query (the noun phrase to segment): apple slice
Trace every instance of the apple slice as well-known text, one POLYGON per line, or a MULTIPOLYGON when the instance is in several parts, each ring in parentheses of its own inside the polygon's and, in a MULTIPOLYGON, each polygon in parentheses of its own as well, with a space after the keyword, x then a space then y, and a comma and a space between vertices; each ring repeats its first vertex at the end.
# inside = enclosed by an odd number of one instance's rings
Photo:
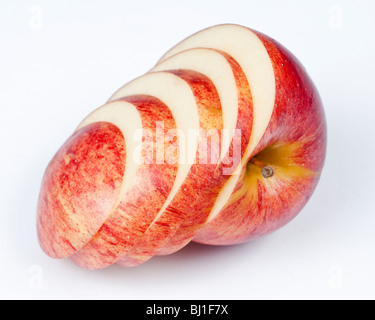
POLYGON ((97 231, 111 210, 119 194, 125 168, 125 160, 126 156, 124 139, 120 130, 111 123, 99 122, 81 129, 72 136, 57 153, 47 168, 43 178, 38 205, 37 225, 39 242, 44 252, 54 258, 66 258, 85 245, 97 231), (82 181, 86 181, 84 185, 80 185, 82 181))
MULTIPOLYGON (((208 117, 204 115, 203 110, 212 110, 215 100, 210 99, 208 95, 203 92, 199 92, 197 88, 208 86, 204 77, 211 80, 212 84, 217 91, 218 97, 216 104, 221 106, 223 117, 223 129, 227 134, 227 139, 222 139, 221 150, 221 157, 212 165, 201 163, 201 156, 197 154, 197 164, 191 168, 191 172, 175 197, 155 222, 148 229, 145 234, 129 253, 117 263, 123 266, 132 266, 146 261, 164 248, 175 232, 188 219, 191 225, 199 228, 206 220, 212 208, 221 189, 241 160, 249 141, 252 130, 252 100, 247 81, 242 71, 233 59, 224 53, 209 49, 191 49, 180 53, 164 61, 151 71, 155 72, 163 70, 177 75, 189 83, 195 94, 200 109, 201 127, 204 131, 209 132, 209 130, 220 131, 217 121, 214 117, 208 117), (241 134, 234 137, 233 133, 237 130, 241 134), (200 191, 193 193, 194 189, 200 191)), ((205 144, 205 139, 201 138, 200 145, 205 144)), ((224 132, 218 132, 219 135, 224 132)))
POLYGON ((321 101, 318 92, 299 61, 287 50, 274 40, 264 35, 257 33, 269 53, 275 74, 276 88, 275 108, 269 123, 268 127, 248 164, 243 169, 234 189, 233 193, 224 207, 219 213, 211 216, 209 221, 198 233, 194 241, 207 244, 222 245, 241 243, 272 232, 286 224, 298 214, 310 197, 318 182, 324 163, 326 148, 326 123, 321 101))
POLYGON ((131 133, 142 128, 140 115, 135 108, 124 103, 113 103, 105 106, 93 113, 94 121, 83 123, 56 154, 47 168, 43 180, 39 200, 37 221, 38 235, 41 246, 48 255, 54 258, 64 258, 71 255, 88 243, 99 229, 110 213, 119 196, 122 183, 125 174, 127 182, 136 169, 130 160, 130 155, 134 150, 131 133), (129 114, 127 118, 121 119, 117 116, 123 112, 129 114), (125 140, 127 145, 125 151, 125 140), (84 186, 81 181, 85 181, 84 186))

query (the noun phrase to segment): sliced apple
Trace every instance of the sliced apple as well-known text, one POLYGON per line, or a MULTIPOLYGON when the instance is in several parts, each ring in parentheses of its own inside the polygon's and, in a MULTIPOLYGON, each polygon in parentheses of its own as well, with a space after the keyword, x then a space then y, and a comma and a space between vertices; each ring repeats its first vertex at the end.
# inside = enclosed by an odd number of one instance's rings
MULTIPOLYGON (((268 126, 274 109, 275 95, 275 75, 270 57, 263 43, 259 38, 256 33, 249 29, 241 26, 228 24, 212 27, 199 32, 191 36, 180 43, 165 54, 160 60, 158 64, 162 63, 167 59, 179 52, 198 47, 206 48, 210 48, 224 53, 231 57, 240 67, 243 71, 247 79, 252 96, 253 102, 253 114, 254 120, 250 140, 238 170, 228 181, 221 191, 207 220, 208 221, 217 215, 227 202, 233 192, 241 172, 256 149, 268 126)), ((197 223, 194 227, 191 223, 187 222, 186 226, 182 226, 181 230, 177 231, 170 243, 164 247, 160 254, 167 254, 177 251, 190 242, 202 225, 197 223), (187 228, 191 231, 186 232, 187 228)), ((240 115, 239 120, 243 120, 243 115, 240 115)))
MULTIPOLYGON (((123 266, 132 266, 144 262, 163 250, 169 250, 166 246, 169 240, 173 237, 176 230, 188 220, 189 227, 185 228, 184 237, 189 239, 191 232, 202 225, 206 220, 212 208, 221 189, 240 162, 248 144, 252 130, 252 98, 246 78, 237 63, 230 57, 224 53, 209 49, 191 49, 180 53, 164 61, 154 68, 152 72, 164 70, 177 75, 189 83, 195 94, 200 110, 201 128, 205 131, 216 130, 220 136, 222 127, 228 134, 228 138, 222 140, 221 157, 213 165, 201 163, 201 157, 197 154, 197 164, 192 167, 190 175, 186 178, 178 193, 165 210, 150 227, 142 238, 127 255, 117 263, 123 266), (223 124, 221 128, 213 116, 206 116, 207 112, 211 112, 215 104, 221 107, 223 115, 223 124), (219 98, 213 99, 199 88, 209 86, 204 78, 210 79, 219 98), (235 137, 239 141, 233 141, 235 129, 242 134, 235 137), (200 190, 197 194, 191 191, 195 189, 200 190)), ((204 144, 204 138, 199 145, 204 144)))
POLYGON ((303 207, 315 188, 323 166, 326 146, 326 123, 319 95, 303 67, 293 55, 274 40, 260 33, 241 26, 227 24, 209 28, 195 34, 168 51, 150 72, 130 82, 116 92, 106 104, 87 117, 58 152, 49 165, 44 176, 38 206, 38 235, 43 250, 53 258, 71 257, 79 266, 90 269, 100 269, 115 263, 124 266, 134 266, 144 262, 157 254, 169 254, 179 250, 191 241, 217 245, 240 243, 275 230, 291 220, 303 207))

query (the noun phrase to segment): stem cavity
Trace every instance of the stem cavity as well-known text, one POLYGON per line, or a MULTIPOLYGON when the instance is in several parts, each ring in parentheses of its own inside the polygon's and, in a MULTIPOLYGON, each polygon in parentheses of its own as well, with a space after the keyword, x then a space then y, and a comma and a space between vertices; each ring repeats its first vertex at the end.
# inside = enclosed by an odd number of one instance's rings
POLYGON ((260 168, 261 169, 261 173, 264 178, 268 178, 273 176, 274 174, 274 169, 270 166, 268 165, 264 162, 259 160, 254 157, 250 159, 249 162, 250 163, 260 168))

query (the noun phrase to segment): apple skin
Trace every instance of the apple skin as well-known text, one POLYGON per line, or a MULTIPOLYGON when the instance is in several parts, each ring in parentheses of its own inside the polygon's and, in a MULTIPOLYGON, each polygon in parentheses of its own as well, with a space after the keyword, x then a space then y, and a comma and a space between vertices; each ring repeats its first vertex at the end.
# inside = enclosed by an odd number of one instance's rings
POLYGON ((314 85, 299 61, 285 48, 274 40, 260 33, 256 32, 266 48, 272 61, 276 82, 276 94, 275 107, 268 128, 252 156, 255 161, 251 161, 243 170, 234 191, 226 205, 214 219, 201 228, 194 238, 195 242, 214 245, 226 245, 246 242, 279 229, 295 217, 301 210, 311 196, 318 182, 325 161, 327 135, 326 122, 321 100, 314 85), (274 176, 265 178, 261 173, 262 163, 274 168, 274 176))
POLYGON ((92 238, 104 222, 108 212, 113 206, 119 194, 125 168, 125 160, 126 154, 124 137, 117 127, 109 123, 96 123, 83 128, 72 135, 57 153, 48 166, 43 178, 38 205, 37 226, 39 242, 45 253, 54 258, 65 258, 81 248, 92 238))

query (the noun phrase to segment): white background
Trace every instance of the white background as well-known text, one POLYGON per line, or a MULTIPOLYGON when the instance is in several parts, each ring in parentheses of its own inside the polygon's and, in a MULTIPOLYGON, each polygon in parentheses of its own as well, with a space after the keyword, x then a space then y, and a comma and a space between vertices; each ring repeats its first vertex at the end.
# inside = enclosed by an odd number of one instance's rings
POLYGON ((121 1, 107 0, 21 1, 1 0, 0 5, 0 273, 0 298, 7 299, 300 299, 375 299, 375 241, 374 130, 375 50, 374 40, 375 22, 375 6, 373 1, 316 1, 259 1, 194 1, 121 1), (50 159, 84 117, 103 103, 123 84, 148 71, 168 49, 187 36, 206 27, 221 23, 237 23, 256 29, 273 37, 290 49, 303 63, 319 90, 324 103, 328 124, 328 153, 322 178, 312 198, 297 218, 285 227, 271 235, 247 244, 230 247, 214 247, 192 244, 174 255, 154 258, 138 268, 126 269, 115 266, 99 271, 88 271, 78 268, 69 260, 57 261, 46 257, 39 247, 36 235, 36 206, 42 175, 50 159))

